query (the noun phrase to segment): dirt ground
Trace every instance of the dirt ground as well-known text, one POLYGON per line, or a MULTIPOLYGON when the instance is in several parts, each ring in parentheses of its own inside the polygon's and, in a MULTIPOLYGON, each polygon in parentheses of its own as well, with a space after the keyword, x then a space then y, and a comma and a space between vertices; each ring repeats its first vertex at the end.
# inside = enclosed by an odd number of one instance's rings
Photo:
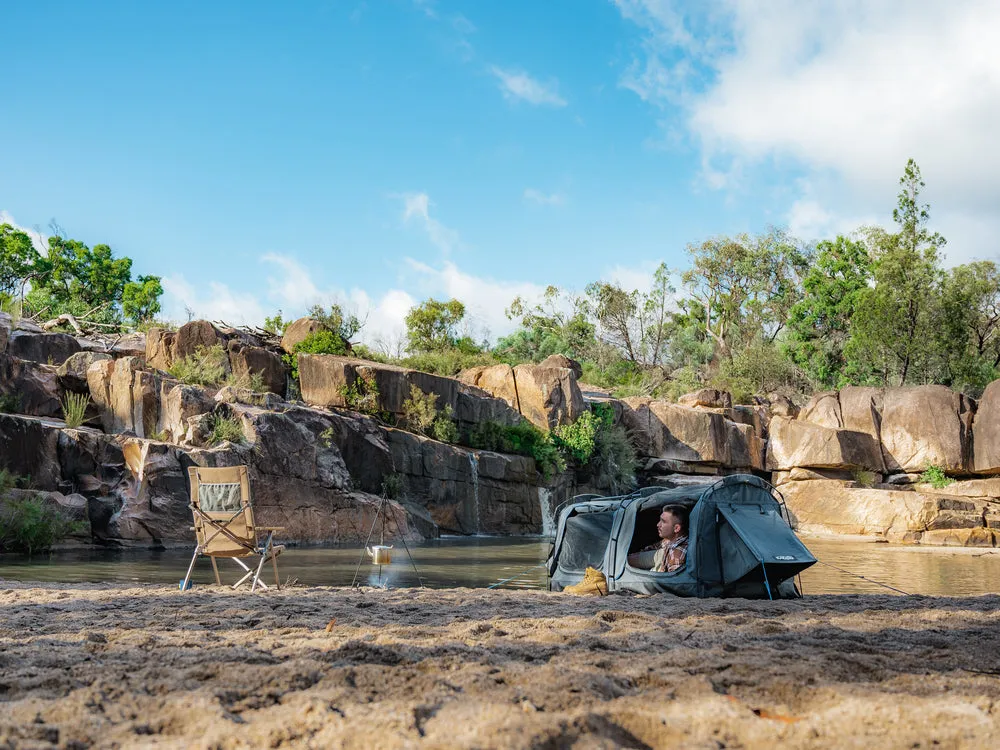
POLYGON ((0 580, 0 747, 326 747, 739 748, 814 747, 998 748, 1000 738, 1000 597, 819 596, 791 602, 679 599, 667 596, 586 598, 536 591, 296 588, 252 595, 203 586, 185 593, 163 586, 23 584, 0 580))

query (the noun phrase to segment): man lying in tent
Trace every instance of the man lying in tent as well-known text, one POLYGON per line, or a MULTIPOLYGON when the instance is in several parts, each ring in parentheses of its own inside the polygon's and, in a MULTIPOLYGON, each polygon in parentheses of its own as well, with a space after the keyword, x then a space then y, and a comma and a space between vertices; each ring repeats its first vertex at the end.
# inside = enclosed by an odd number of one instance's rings
POLYGON ((685 567, 688 544, 688 510, 682 506, 668 505, 662 511, 657 526, 660 541, 628 556, 628 562, 632 567, 659 572, 675 572, 685 567))

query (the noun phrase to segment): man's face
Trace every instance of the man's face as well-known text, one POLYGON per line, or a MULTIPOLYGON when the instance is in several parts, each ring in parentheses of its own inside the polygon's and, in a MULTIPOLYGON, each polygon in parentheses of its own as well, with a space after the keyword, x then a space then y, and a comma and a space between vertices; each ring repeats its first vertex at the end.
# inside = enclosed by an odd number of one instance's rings
POLYGON ((669 510, 664 510, 661 514, 657 527, 658 533, 660 538, 666 540, 673 540, 679 536, 681 527, 677 518, 669 510))

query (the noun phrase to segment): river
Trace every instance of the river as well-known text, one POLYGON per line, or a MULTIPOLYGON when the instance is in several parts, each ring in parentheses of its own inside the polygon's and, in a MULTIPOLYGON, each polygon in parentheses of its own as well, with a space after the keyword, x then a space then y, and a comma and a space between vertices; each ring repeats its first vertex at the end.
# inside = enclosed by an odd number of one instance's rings
MULTIPOLYGON (((550 550, 548 540, 537 537, 456 537, 424 542, 407 549, 398 544, 392 551, 392 564, 379 568, 362 559, 360 546, 288 548, 279 558, 279 570, 283 583, 291 579, 306 585, 350 585, 356 579, 358 583, 396 587, 423 585, 434 588, 461 587, 545 588, 545 569, 540 565, 550 550)), ((805 538, 807 545, 820 562, 800 576, 804 594, 869 593, 893 593, 887 586, 911 594, 938 595, 971 595, 1000 592, 1000 550, 975 550, 903 546, 864 542, 805 538)), ((0 579, 57 582, 173 583, 183 578, 191 553, 182 549, 158 550, 110 550, 86 548, 30 557, 0 555, 0 579)), ((200 557, 193 576, 194 586, 213 583, 210 561, 200 557)), ((231 582, 237 566, 223 559, 219 568, 231 582)))

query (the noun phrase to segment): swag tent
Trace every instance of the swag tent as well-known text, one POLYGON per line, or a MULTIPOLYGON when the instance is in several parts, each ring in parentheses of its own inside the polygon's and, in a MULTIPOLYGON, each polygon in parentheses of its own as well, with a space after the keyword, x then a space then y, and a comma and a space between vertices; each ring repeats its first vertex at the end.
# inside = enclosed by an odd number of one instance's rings
POLYGON ((549 589, 558 591, 581 580, 588 566, 601 570, 606 575, 609 591, 620 590, 642 593, 667 592, 682 596, 707 597, 794 598, 800 596, 793 577, 817 561, 791 529, 780 493, 764 480, 746 473, 724 477, 711 485, 683 486, 670 489, 647 488, 619 497, 579 496, 559 511, 555 540, 548 561, 549 589), (660 573, 629 566, 627 557, 658 540, 656 523, 664 506, 680 505, 690 509, 687 561, 683 569, 670 573, 660 573))

